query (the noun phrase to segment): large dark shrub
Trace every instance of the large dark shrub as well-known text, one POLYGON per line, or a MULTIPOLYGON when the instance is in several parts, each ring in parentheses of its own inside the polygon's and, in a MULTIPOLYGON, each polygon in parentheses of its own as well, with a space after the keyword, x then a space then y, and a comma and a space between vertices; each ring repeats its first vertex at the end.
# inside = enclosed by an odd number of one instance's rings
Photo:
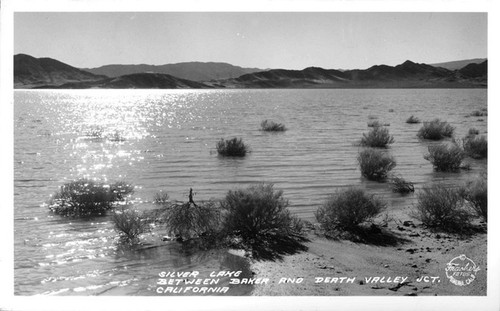
POLYGON ((258 253, 278 251, 286 247, 294 249, 300 248, 300 241, 304 240, 303 230, 302 222, 296 217, 291 214, 287 208, 288 202, 283 196, 283 191, 275 191, 272 184, 260 184, 245 189, 241 189, 228 192, 225 198, 221 201, 221 206, 225 213, 224 222, 224 229, 228 235, 236 238, 241 241, 241 245, 245 248, 251 249, 254 254, 258 253))
POLYGON ((487 178, 486 174, 481 174, 476 180, 469 182, 462 188, 461 193, 463 197, 474 212, 477 216, 482 217, 484 221, 487 221, 488 208, 487 199, 487 178))
POLYGON ((476 159, 480 159, 487 158, 488 150, 487 144, 487 140, 485 136, 467 136, 462 140, 463 144, 463 148, 466 154, 470 157, 476 159))
POLYGON ((164 223, 170 234, 184 240, 186 240, 206 235, 215 235, 221 230, 221 213, 215 202, 211 201, 205 201, 194 205, 189 202, 174 204, 162 204, 164 208, 162 211, 161 222, 164 223))
POLYGON ((369 195, 360 189, 350 188, 344 191, 340 191, 330 196, 327 200, 315 213, 316 218, 324 230, 331 231, 339 229, 346 230, 352 230, 362 223, 371 220, 384 210, 387 205, 373 195, 369 195))
POLYGON ((460 189, 450 188, 440 184, 436 184, 431 187, 425 188, 417 194, 417 203, 413 212, 412 216, 421 221, 425 226, 450 232, 462 232, 466 230, 470 227, 471 215, 468 211, 463 208, 463 200, 460 189))
POLYGON ((148 217, 146 217, 144 213, 140 213, 135 210, 122 207, 122 208, 113 212, 112 216, 112 220, 114 224, 115 229, 120 235, 122 240, 126 242, 132 243, 137 242, 139 235, 150 230, 150 221, 148 217))
POLYGON ((444 171, 446 172, 455 171, 459 169, 465 156, 464 151, 458 145, 454 144, 449 145, 445 144, 441 144, 437 145, 432 145, 428 147, 428 154, 424 155, 424 158, 432 163, 436 171, 444 171))
POLYGON ((397 165, 393 157, 379 150, 369 148, 363 150, 359 153, 357 158, 362 176, 363 176, 371 180, 376 180, 380 181, 386 178, 388 173, 397 165))
POLYGON ((285 125, 269 120, 265 120, 261 122, 261 128, 263 131, 274 132, 279 132, 286 131, 286 129, 285 125))
POLYGON ((364 133, 361 141, 361 145, 378 148, 387 148, 390 143, 391 145, 394 141, 394 137, 389 134, 389 130, 387 128, 380 126, 374 126, 369 132, 368 134, 364 133))
POLYGON ((241 138, 238 138, 234 137, 234 138, 226 140, 225 139, 221 139, 221 140, 217 142, 216 147, 218 154, 223 156, 232 157, 244 157, 248 151, 248 146, 244 144, 241 138))
POLYGON ((53 212, 60 215, 71 217, 86 217, 103 215, 109 210, 113 208, 115 202, 124 200, 126 196, 133 192, 133 186, 124 182, 118 182, 110 185, 88 179, 81 179, 64 184, 59 191, 54 194, 49 202, 49 209, 53 212))
POLYGON ((433 119, 435 120, 429 122, 425 122, 418 132, 417 136, 424 139, 435 140, 440 140, 446 137, 453 137, 454 128, 446 122, 438 119, 433 119))

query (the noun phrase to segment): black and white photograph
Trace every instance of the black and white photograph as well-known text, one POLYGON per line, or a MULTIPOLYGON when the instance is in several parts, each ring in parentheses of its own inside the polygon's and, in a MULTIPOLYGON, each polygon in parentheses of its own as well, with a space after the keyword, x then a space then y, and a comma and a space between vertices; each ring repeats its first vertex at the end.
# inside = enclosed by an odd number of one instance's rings
POLYGON ((261 2, 255 6, 213 1, 214 6, 187 0, 192 5, 154 1, 23 1, 2 1, 2 91, 4 152, 2 186, 5 254, 1 254, 3 310, 112 310, 195 309, 330 310, 336 304, 350 310, 391 308, 392 303, 408 310, 427 310, 443 304, 443 310, 499 310, 499 269, 497 200, 487 191, 495 188, 495 147, 493 135, 497 105, 495 62, 491 2, 453 7, 454 1, 423 1, 423 6, 391 7, 383 1, 367 6, 357 1, 261 2), (122 299, 139 299, 135 307, 122 299))

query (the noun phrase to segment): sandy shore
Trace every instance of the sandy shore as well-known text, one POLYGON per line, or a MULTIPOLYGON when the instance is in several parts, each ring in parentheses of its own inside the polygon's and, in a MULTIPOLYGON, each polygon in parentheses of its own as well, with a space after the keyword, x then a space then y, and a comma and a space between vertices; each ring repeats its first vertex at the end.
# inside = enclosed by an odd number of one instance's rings
POLYGON ((286 256, 281 261, 252 261, 251 268, 257 278, 269 279, 267 283, 256 285, 252 295, 279 296, 344 296, 355 295, 378 296, 394 295, 399 296, 486 295, 487 273, 487 237, 486 233, 478 233, 468 238, 461 238, 448 234, 430 232, 416 223, 401 225, 405 220, 400 222, 391 222, 385 229, 404 241, 393 246, 380 246, 341 240, 327 239, 311 232, 307 243, 308 251, 286 256), (475 274, 476 279, 468 286, 459 286, 454 284, 447 278, 445 269, 448 262, 463 254, 472 260, 481 269, 475 274), (375 282, 370 277, 386 277, 375 282), (283 278, 291 278, 287 283, 279 282, 283 278), (419 282, 421 276, 428 276, 419 282))

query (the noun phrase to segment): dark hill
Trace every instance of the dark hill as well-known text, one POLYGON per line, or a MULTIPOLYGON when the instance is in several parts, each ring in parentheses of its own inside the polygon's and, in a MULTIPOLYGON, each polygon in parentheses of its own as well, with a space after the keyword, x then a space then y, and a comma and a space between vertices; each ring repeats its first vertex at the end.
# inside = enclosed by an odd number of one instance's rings
POLYGON ((480 75, 482 70, 471 68, 458 79, 455 71, 451 71, 444 68, 435 67, 425 64, 419 64, 410 61, 406 61, 398 66, 377 65, 364 70, 352 70, 342 71, 311 67, 301 70, 291 70, 277 69, 244 75, 235 79, 226 79, 215 82, 211 81, 212 85, 217 87, 240 88, 440 88, 473 87, 485 87, 486 76, 481 80, 472 75, 480 75))
POLYGON ((96 81, 107 77, 92 74, 81 70, 51 58, 35 58, 31 56, 23 54, 14 55, 14 84, 15 88, 30 88, 45 85, 51 85, 56 86, 65 83, 72 82, 96 81))
POLYGON ((193 89, 200 88, 208 88, 208 86, 202 83, 177 78, 166 74, 145 73, 136 74, 126 75, 114 78, 108 78, 99 81, 75 83, 66 83, 56 88, 67 89, 83 89, 92 88, 115 89, 170 89, 193 88, 193 89))
POLYGON ((262 71, 262 69, 254 68, 244 68, 226 63, 208 62, 183 62, 185 63, 180 63, 160 65, 148 65, 144 64, 136 65, 108 65, 96 68, 82 69, 94 74, 103 75, 110 77, 115 77, 138 73, 159 73, 166 74, 180 78, 195 81, 205 81, 221 79, 236 78, 244 74, 262 71))
POLYGON ((471 63, 464 67, 457 71, 464 77, 469 78, 479 78, 486 77, 487 75, 487 61, 483 61, 485 62, 479 63, 481 64, 471 63))

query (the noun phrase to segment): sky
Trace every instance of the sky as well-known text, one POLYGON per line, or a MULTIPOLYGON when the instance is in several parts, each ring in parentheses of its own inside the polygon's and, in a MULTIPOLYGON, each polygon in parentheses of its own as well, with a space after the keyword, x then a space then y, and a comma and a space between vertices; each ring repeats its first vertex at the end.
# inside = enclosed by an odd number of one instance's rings
POLYGON ((15 12, 14 17, 14 54, 24 53, 37 57, 51 57, 78 68, 91 68, 109 64, 149 64, 158 65, 190 61, 213 62, 224 62, 243 67, 297 69, 315 66, 331 69, 364 69, 374 65, 384 64, 393 66, 408 60, 420 63, 435 63, 474 58, 487 58, 487 13, 418 13, 302 12, 121 12, 15 12))

